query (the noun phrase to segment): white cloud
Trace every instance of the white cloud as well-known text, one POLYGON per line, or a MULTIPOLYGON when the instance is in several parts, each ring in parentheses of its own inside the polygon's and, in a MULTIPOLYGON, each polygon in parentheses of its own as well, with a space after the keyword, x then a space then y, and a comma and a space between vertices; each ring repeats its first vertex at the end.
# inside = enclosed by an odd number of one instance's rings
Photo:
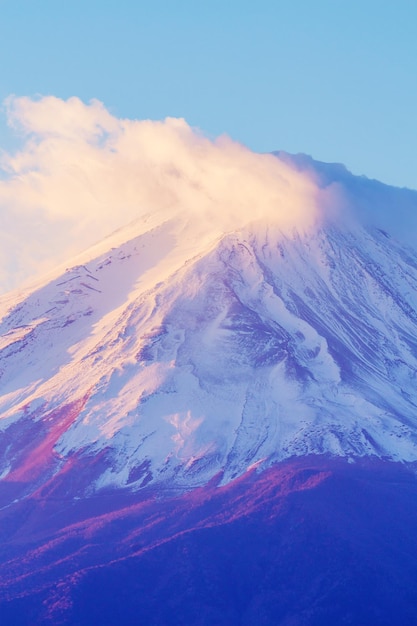
POLYGON ((226 232, 250 220, 265 216, 278 222, 282 229, 314 220, 318 189, 311 177, 300 173, 269 155, 258 155, 225 136, 213 141, 188 126, 184 120, 169 118, 164 121, 144 121, 117 119, 98 100, 85 104, 75 97, 65 101, 49 96, 37 100, 11 97, 6 102, 9 124, 24 137, 22 148, 14 154, 2 152, 0 165, 4 172, 0 182, 0 292, 13 287, 21 281, 64 260, 142 214, 165 208, 188 210, 193 216, 218 221, 226 232))

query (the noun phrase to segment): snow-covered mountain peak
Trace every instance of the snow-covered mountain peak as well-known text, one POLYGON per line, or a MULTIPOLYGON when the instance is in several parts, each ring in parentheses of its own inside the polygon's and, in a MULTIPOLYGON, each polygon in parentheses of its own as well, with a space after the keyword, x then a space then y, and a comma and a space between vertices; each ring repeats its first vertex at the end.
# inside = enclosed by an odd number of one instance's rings
POLYGON ((22 296, 15 293, 4 298, 0 335, 0 439, 3 443, 1 474, 6 481, 44 481, 75 464, 91 459, 91 476, 85 480, 90 490, 112 485, 136 488, 157 481, 185 488, 205 483, 221 471, 225 482, 254 466, 264 466, 293 455, 326 454, 355 458, 370 455, 408 462, 417 461, 416 381, 417 365, 417 256, 377 230, 367 231, 361 225, 327 216, 308 228, 283 230, 281 226, 260 218, 223 234, 217 223, 191 220, 188 211, 174 215, 162 212, 133 223, 79 257, 69 270, 57 270, 22 296))

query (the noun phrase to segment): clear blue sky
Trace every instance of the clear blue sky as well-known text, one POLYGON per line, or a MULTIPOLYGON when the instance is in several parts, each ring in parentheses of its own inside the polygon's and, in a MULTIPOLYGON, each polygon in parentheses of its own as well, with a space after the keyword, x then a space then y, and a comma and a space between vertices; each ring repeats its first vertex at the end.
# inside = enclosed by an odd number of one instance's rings
MULTIPOLYGON (((18 95, 52 94, 64 98, 75 95, 86 101, 94 97, 102 100, 112 113, 124 117, 157 119, 179 115, 211 136, 225 132, 256 151, 283 150, 308 153, 318 160, 344 162, 352 171, 396 185, 417 188, 417 0, 378 1, 370 0, 228 0, 204 2, 197 0, 0 0, 0 100, 12 93, 18 95)), ((0 144, 11 145, 4 118, 0 118, 0 144)))

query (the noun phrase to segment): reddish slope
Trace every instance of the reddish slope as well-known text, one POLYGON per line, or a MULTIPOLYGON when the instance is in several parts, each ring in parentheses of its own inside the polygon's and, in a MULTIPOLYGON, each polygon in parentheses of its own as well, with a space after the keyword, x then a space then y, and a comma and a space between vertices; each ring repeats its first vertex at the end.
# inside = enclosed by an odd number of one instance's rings
POLYGON ((258 475, 253 472, 224 487, 209 486, 174 498, 151 492, 134 495, 111 494, 80 503, 44 499, 31 500, 1 512, 3 533, 9 519, 20 520, 5 542, 2 562, 0 615, 5 623, 22 624, 64 623, 69 624, 285 624, 413 624, 417 604, 417 483, 413 474, 397 464, 367 461, 367 466, 315 458, 286 462, 258 475))

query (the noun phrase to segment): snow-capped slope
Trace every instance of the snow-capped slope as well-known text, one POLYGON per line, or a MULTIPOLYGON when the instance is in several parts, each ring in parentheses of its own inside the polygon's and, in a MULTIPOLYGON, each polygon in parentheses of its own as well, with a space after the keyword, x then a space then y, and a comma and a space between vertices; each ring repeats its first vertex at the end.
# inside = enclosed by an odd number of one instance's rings
POLYGON ((139 488, 154 481, 183 489, 206 483, 221 471, 224 483, 256 465, 263 466, 294 455, 327 454, 354 458, 368 455, 408 462, 417 461, 417 255, 396 243, 386 233, 324 215, 311 226, 285 232, 264 218, 224 233, 209 219, 199 221, 185 213, 171 215, 166 210, 131 225, 80 257, 68 271, 58 269, 30 291, 3 297, 0 332, 0 474, 5 481, 41 483, 91 457, 95 469, 83 479, 86 489, 99 489, 109 485, 139 488))

